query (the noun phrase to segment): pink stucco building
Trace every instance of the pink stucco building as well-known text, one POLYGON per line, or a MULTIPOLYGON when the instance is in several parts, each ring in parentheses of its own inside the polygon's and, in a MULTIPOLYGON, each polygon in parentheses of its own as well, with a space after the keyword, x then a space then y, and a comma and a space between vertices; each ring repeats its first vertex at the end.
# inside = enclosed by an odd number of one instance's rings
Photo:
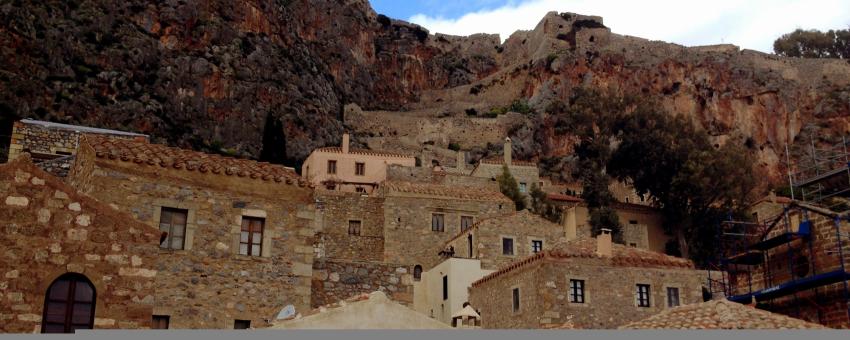
POLYGON ((346 132, 343 136, 342 147, 325 147, 314 150, 304 162, 302 174, 312 183, 319 187, 330 190, 371 193, 377 185, 387 179, 387 166, 393 164, 414 167, 416 162, 414 157, 397 153, 360 149, 351 149, 349 145, 350 137, 346 132))

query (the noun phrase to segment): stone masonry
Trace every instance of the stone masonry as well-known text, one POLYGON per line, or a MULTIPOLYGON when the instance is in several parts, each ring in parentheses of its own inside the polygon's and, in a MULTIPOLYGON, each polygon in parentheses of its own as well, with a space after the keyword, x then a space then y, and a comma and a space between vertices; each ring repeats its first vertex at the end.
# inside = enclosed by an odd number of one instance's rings
POLYGON ((342 191, 330 191, 317 188, 315 199, 320 205, 319 209, 322 229, 316 240, 316 257, 338 260, 383 261, 384 245, 384 223, 383 198, 342 191), (352 224, 360 228, 354 231, 352 224))
POLYGON ((79 193, 71 187, 32 164, 28 154, 22 154, 11 162, 0 166, 0 267, 0 332, 27 333, 40 332, 46 291, 55 279, 66 273, 77 273, 85 276, 95 287, 94 329, 125 329, 150 328, 154 303, 155 279, 157 275, 156 260, 159 237, 159 230, 134 220, 130 215, 79 193))
POLYGON ((370 292, 379 291, 386 293, 392 300, 408 306, 412 305, 413 299, 412 270, 411 266, 378 262, 319 260, 314 262, 313 271, 311 305, 315 308, 350 298, 350 297, 370 292))
POLYGON ((290 169, 275 165, 210 155, 137 141, 113 140, 95 136, 85 136, 81 142, 76 164, 70 176, 70 182, 93 197, 111 203, 137 220, 151 226, 160 226, 162 208, 184 209, 187 213, 183 249, 159 249, 155 268, 162 274, 157 277, 153 315, 170 316, 170 328, 233 328, 235 320, 250 320, 252 327, 262 328, 284 307, 291 304, 298 312, 310 308, 314 237, 316 233, 311 188, 290 169), (259 254, 241 255, 240 230, 244 219, 262 220, 261 246, 259 254))

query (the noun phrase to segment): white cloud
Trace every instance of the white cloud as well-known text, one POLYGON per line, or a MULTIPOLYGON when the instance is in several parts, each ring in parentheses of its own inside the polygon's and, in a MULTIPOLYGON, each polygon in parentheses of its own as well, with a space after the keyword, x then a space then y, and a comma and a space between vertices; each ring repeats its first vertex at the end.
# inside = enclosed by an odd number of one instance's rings
POLYGON ((689 46, 730 43, 746 48, 768 52, 772 52, 772 42, 781 35, 798 28, 828 30, 850 27, 850 0, 714 0, 708 1, 634 0, 526 0, 509 4, 497 9, 468 13, 457 19, 448 19, 417 14, 408 20, 423 26, 433 33, 443 33, 457 35, 468 35, 476 33, 498 33, 503 40, 516 30, 531 30, 548 11, 568 12, 602 16, 606 25, 615 33, 677 43, 689 46))

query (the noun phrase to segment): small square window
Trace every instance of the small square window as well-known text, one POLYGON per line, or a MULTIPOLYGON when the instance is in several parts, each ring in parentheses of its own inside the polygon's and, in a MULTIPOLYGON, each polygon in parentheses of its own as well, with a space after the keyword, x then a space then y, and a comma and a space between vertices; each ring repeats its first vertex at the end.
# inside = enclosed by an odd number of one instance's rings
POLYGON ((444 232, 445 230, 444 219, 444 215, 442 214, 432 214, 432 231, 439 232, 444 232))
POLYGON ((473 222, 473 217, 471 216, 461 216, 461 220, 460 231, 463 232, 467 230, 472 226, 473 222))
POLYGON ((646 284, 636 284, 637 291, 636 292, 637 303, 639 307, 650 307, 650 285, 646 284))
POLYGON ((585 303, 585 296, 584 292, 585 286, 585 280, 578 280, 570 279, 570 302, 575 303, 585 303))
POLYGON ((151 329, 169 329, 170 320, 170 316, 166 315, 153 315, 152 318, 152 322, 151 329))
POLYGON ((629 220, 629 224, 635 225, 639 223, 638 222, 637 220, 629 220))
POLYGON ((517 313, 520 309, 520 293, 519 288, 513 288, 512 291, 512 311, 517 313))
POLYGON ((364 176, 365 174, 365 163, 360 162, 356 162, 355 165, 355 175, 360 176, 364 176))
POLYGON ((531 247, 532 253, 539 253, 541 250, 542 252, 543 245, 543 241, 541 240, 532 240, 531 243, 531 247))
POLYGON ((366 189, 362 187, 356 187, 356 189, 355 189, 357 193, 366 193, 366 189))
POLYGON ((337 163, 336 160, 328 160, 327 173, 330 174, 335 174, 337 173, 336 168, 337 163))
POLYGON ((236 319, 238 320, 234 320, 234 325, 233 329, 249 329, 251 325, 251 321, 249 320, 240 320, 236 319))
POLYGON ((675 287, 668 287, 667 290, 667 306, 670 307, 676 307, 680 305, 679 294, 679 288, 675 287))
POLYGON ((635 248, 637 247, 637 244, 635 243, 629 243, 629 246, 635 248))
POLYGON ((511 238, 504 238, 502 239, 503 251, 503 255, 514 256, 513 239, 511 238))
POLYGON ((526 183, 522 182, 520 183, 519 184, 519 189, 521 193, 525 193, 527 191, 527 187, 526 183))
POLYGON ((349 223, 348 230, 348 234, 350 235, 359 236, 361 232, 361 221, 357 220, 350 220, 349 223))

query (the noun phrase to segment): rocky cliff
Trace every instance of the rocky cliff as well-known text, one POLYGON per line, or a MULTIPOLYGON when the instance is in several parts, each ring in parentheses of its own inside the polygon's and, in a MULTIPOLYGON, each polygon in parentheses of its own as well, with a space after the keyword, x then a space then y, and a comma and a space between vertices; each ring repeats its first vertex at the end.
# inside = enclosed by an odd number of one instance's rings
POLYGON ((4 116, 24 117, 148 133, 158 142, 208 151, 222 152, 298 165, 314 147, 338 143, 343 128, 356 131, 355 140, 368 146, 402 148, 448 164, 455 158, 448 150, 451 143, 476 151, 476 157, 490 153, 486 143, 498 143, 498 135, 511 134, 520 157, 546 159, 570 153, 571 136, 555 133, 542 110, 550 101, 567 98, 576 87, 596 87, 657 97, 672 114, 685 114, 709 131, 718 144, 733 141, 747 144, 776 178, 778 160, 785 143, 796 141, 804 127, 826 137, 850 132, 850 65, 844 61, 786 59, 729 46, 687 47, 612 34, 599 17, 550 12, 534 30, 517 32, 502 43, 494 34, 465 37, 433 35, 421 27, 376 14, 365 0, 305 0, 21 1, 0 3, 0 110, 4 116), (539 112, 535 115, 512 114, 490 119, 479 114, 522 98, 539 112), (362 110, 343 110, 347 103, 358 104, 362 110), (431 122, 418 131, 409 124, 431 122), (480 139, 465 132, 480 130, 480 139))

